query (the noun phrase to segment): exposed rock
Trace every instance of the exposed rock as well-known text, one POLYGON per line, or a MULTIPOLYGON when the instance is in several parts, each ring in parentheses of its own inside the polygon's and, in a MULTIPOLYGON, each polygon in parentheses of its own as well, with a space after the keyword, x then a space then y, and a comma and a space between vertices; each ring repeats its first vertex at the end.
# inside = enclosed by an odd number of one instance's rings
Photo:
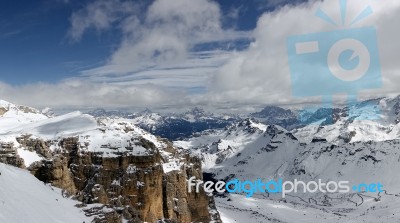
POLYGON ((116 222, 120 222, 122 221, 122 217, 113 209, 104 205, 101 206, 87 207, 83 209, 85 212, 87 217, 88 216, 95 216, 93 221, 91 222, 94 223, 103 223, 116 222))
POLYGON ((58 187, 64 189, 67 193, 71 195, 76 194, 77 190, 73 181, 73 177, 71 173, 68 168, 68 160, 64 156, 60 155, 56 155, 52 160, 48 160, 42 161, 38 163, 34 163, 30 168, 30 171, 40 180, 47 183, 51 183, 53 186, 58 187))
POLYGON ((23 135, 23 136, 16 138, 17 142, 26 149, 30 151, 33 151, 47 159, 50 159, 52 156, 51 152, 49 149, 49 143, 41 139, 33 139, 32 140, 31 135, 23 135))
MULTIPOLYGON (((151 142, 143 138, 137 143, 148 150, 146 155, 137 156, 115 152, 115 156, 108 157, 101 153, 82 151, 77 138, 69 138, 59 141, 60 150, 53 158, 31 166, 30 170, 36 177, 46 183, 50 183, 55 186, 61 188, 85 204, 93 204, 98 203, 106 205, 111 211, 104 213, 103 209, 98 208, 86 209, 87 215, 97 215, 95 222, 107 223, 121 222, 122 217, 130 222, 156 222, 160 220, 182 223, 191 222, 210 222, 210 215, 209 208, 210 198, 203 192, 189 194, 187 188, 187 179, 194 175, 197 179, 202 179, 201 164, 199 160, 185 155, 181 155, 173 148, 172 144, 167 144, 167 151, 174 156, 179 156, 184 163, 180 169, 165 174, 161 164, 166 161, 167 157, 163 157, 157 147, 151 142)), ((42 142, 25 140, 30 145, 41 145, 38 147, 48 150, 42 142)))
POLYGON ((352 139, 356 134, 356 132, 355 131, 351 131, 349 132, 345 132, 340 135, 339 136, 338 138, 342 140, 346 143, 350 143, 352 139))
POLYGON ((1 143, 0 146, 0 162, 3 163, 11 165, 16 167, 23 168, 25 167, 23 159, 19 157, 19 156, 15 147, 14 149, 13 143, 1 143))
POLYGON ((8 109, 1 107, 0 108, 0 116, 4 115, 8 110, 8 109))
POLYGON ((164 214, 165 218, 179 222, 210 222, 210 215, 208 210, 209 202, 209 198, 202 189, 199 193, 191 192, 193 193, 188 193, 187 179, 193 176, 197 179, 202 180, 201 166, 199 161, 188 157, 192 164, 185 166, 185 171, 173 171, 165 175, 163 188, 164 192, 164 214))
POLYGON ((17 108, 21 111, 25 113, 29 113, 38 114, 39 112, 39 111, 33 108, 26 106, 17 106, 17 108))
POLYGON ((166 202, 164 204, 165 218, 182 222, 190 222, 191 218, 191 213, 188 206, 188 197, 186 181, 186 173, 179 171, 172 171, 164 176, 164 183, 163 187, 164 193, 163 195, 166 202))
MULTIPOLYGON (((200 190, 200 193, 188 193, 188 203, 192 216, 192 221, 197 222, 210 222, 209 209, 210 202, 214 203, 213 197, 208 197, 203 190, 200 190)), ((193 176, 197 179, 203 179, 203 175, 201 167, 201 163, 200 159, 192 157, 187 156, 187 159, 192 165, 186 168, 186 173, 188 178, 193 176)), ((187 187, 185 190, 187 191, 187 187)), ((214 207, 211 208, 214 209, 214 207)), ((219 221, 219 215, 218 218, 219 221)), ((215 210, 216 212, 216 207, 215 210)), ((216 220, 218 219, 213 219, 216 220)))

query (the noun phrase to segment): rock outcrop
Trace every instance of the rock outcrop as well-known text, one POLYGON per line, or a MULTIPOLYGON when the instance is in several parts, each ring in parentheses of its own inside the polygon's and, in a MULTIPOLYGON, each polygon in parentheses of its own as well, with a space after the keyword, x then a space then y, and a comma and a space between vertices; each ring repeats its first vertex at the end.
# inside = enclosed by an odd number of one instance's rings
POLYGON ((15 147, 14 149, 13 143, 0 143, 0 162, 3 163, 15 166, 20 168, 24 168, 25 167, 23 159, 19 157, 19 156, 15 147))
MULTIPOLYGON (((188 193, 187 186, 187 179, 194 175, 197 179, 202 179, 201 163, 198 159, 178 153, 170 144, 165 149, 183 162, 179 169, 167 172, 163 171, 163 164, 168 158, 162 155, 158 148, 151 142, 143 138, 139 140, 141 146, 147 149, 146 155, 132 155, 125 153, 120 154, 116 152, 113 156, 106 156, 102 153, 90 152, 82 150, 78 138, 67 138, 59 141, 60 150, 51 158, 32 165, 29 169, 37 178, 44 182, 63 189, 66 195, 71 195, 86 205, 98 203, 106 205, 107 213, 100 211, 105 208, 86 208, 88 215, 103 216, 97 218, 97 222, 120 222, 123 218, 131 222, 156 222, 160 220, 168 220, 181 223, 196 222, 210 222, 210 213, 209 209, 210 199, 203 190, 199 193, 188 193)), ((38 152, 45 147, 46 143, 33 140, 24 140, 30 145, 38 152)))
POLYGON ((203 190, 199 193, 188 193, 187 186, 187 180, 192 176, 202 180, 201 164, 199 160, 177 151, 170 142, 156 137, 136 126, 131 120, 120 118, 95 117, 78 112, 74 112, 56 117, 49 117, 29 107, 19 106, 0 100, 0 116, 7 115, 12 119, 8 124, 9 129, 3 129, 3 133, 0 138, 0 162, 27 169, 40 180, 51 185, 62 189, 64 196, 70 196, 81 201, 80 207, 85 211, 87 215, 95 218, 94 223, 145 222, 174 222, 178 223, 201 222, 218 222, 219 218, 209 206, 213 200, 203 190))

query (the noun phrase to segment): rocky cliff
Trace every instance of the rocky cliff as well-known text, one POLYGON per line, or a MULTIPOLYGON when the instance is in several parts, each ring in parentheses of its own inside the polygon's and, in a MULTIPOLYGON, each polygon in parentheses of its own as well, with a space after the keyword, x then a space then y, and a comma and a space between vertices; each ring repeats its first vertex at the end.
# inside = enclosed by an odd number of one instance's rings
POLYGON ((210 198, 203 191, 198 194, 187 192, 187 179, 193 176, 202 180, 202 174, 200 161, 189 156, 177 153, 171 145, 166 150, 174 153, 173 158, 179 158, 183 163, 178 170, 164 172, 162 164, 169 161, 167 157, 162 156, 158 148, 151 142, 143 138, 139 140, 140 145, 147 149, 147 154, 138 156, 117 152, 112 156, 105 156, 101 153, 88 152, 81 149, 78 137, 66 138, 58 142, 59 150, 50 153, 49 145, 53 142, 48 142, 38 139, 31 139, 27 137, 21 137, 18 141, 27 148, 47 155, 48 159, 37 162, 30 166, 29 170, 39 179, 44 182, 63 189, 66 196, 73 196, 85 205, 98 203, 103 204, 108 208, 108 213, 94 208, 86 210, 88 214, 98 214, 97 222, 120 222, 124 219, 134 222, 156 222, 160 220, 169 220, 173 222, 211 222, 209 208, 210 198))
POLYGON ((0 162, 27 169, 40 180, 62 189, 64 196, 70 196, 82 202, 81 206, 88 216, 95 216, 94 222, 104 223, 133 222, 175 222, 179 223, 200 222, 221 222, 213 204, 213 198, 206 195, 204 191, 189 194, 187 188, 187 179, 194 176, 198 179, 202 179, 201 160, 179 153, 170 142, 156 137, 131 124, 129 120, 109 119, 98 119, 78 113, 72 113, 67 115, 51 118, 41 117, 38 122, 15 128, 0 137, 0 162))

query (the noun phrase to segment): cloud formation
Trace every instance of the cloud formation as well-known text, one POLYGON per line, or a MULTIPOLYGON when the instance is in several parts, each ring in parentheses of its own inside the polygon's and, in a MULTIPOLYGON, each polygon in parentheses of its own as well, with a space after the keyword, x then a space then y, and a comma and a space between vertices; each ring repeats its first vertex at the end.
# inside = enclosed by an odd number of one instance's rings
POLYGON ((92 28, 100 32, 107 30, 111 28, 111 26, 128 15, 136 12, 137 5, 132 2, 115 0, 99 0, 88 4, 85 8, 79 10, 73 13, 70 19, 71 27, 68 33, 69 36, 72 41, 80 41, 85 32, 89 29, 92 28))
POLYGON ((198 44, 216 41, 234 39, 241 36, 241 32, 237 32, 230 30, 223 30, 221 27, 221 13, 218 3, 208 0, 158 0, 146 8, 138 5, 120 0, 115 0, 109 1, 101 0, 90 4, 78 12, 73 14, 71 21, 70 37, 74 40, 79 40, 83 35, 86 30, 93 28, 97 30, 102 31, 110 29, 112 24, 118 23, 117 26, 122 36, 122 40, 118 48, 110 57, 107 63, 103 66, 84 72, 87 74, 91 74, 95 76, 104 75, 120 75, 130 73, 161 66, 175 66, 186 61, 190 55, 192 48, 198 44), (145 15, 141 15, 138 11, 140 7, 146 10, 145 15))
POLYGON ((266 13, 259 18, 257 27, 254 31, 255 42, 246 51, 235 54, 227 63, 222 66, 214 77, 206 98, 215 102, 258 103, 293 103, 294 99, 291 93, 291 84, 286 42, 287 38, 292 35, 306 34, 338 30, 345 28, 354 28, 374 25, 378 33, 378 42, 381 58, 383 81, 383 88, 375 90, 360 92, 360 96, 369 96, 384 95, 390 93, 398 93, 399 67, 396 57, 400 49, 400 44, 396 37, 400 31, 397 25, 400 15, 400 2, 395 0, 387 0, 384 4, 380 1, 366 1, 356 0, 348 2, 346 24, 350 23, 366 6, 371 5, 374 11, 372 15, 363 21, 351 27, 347 26, 336 26, 329 24, 315 16, 317 9, 321 8, 341 25, 339 1, 313 1, 295 6, 288 5, 270 13, 266 13))
MULTIPOLYGON (((8 96, 3 98, 27 105, 60 107, 65 106, 121 107, 133 105, 146 107, 165 106, 205 105, 231 107, 248 105, 289 103, 298 102, 291 96, 291 84, 288 61, 286 41, 289 36, 342 29, 347 27, 337 27, 315 17, 315 13, 319 7, 335 20, 340 21, 339 1, 328 1, 312 0, 300 4, 283 6, 271 12, 265 12, 258 20, 257 26, 251 33, 224 29, 221 24, 223 16, 217 3, 209 0, 157 0, 147 7, 122 0, 100 0, 90 3, 84 8, 74 13, 71 18, 70 38, 78 42, 90 28, 103 33, 110 30, 121 32, 121 42, 103 66, 83 71, 82 76, 65 80, 56 84, 32 84, 16 87, 2 83, 0 94, 8 96), (221 49, 193 50, 198 45, 224 41, 233 41, 242 38, 255 39, 247 49, 239 51, 221 49)), ((354 0, 349 2, 346 19, 351 22, 369 3, 375 13, 354 27, 375 26, 377 30, 383 76, 383 88, 373 91, 362 92, 363 96, 374 96, 399 92, 400 68, 397 59, 400 46, 397 36, 400 32, 397 23, 400 19, 400 2, 396 0, 386 0, 384 4, 380 1, 372 0, 354 0)))
POLYGON ((56 84, 44 83, 40 83, 28 84, 20 86, 11 86, 5 83, 0 83, 0 95, 2 95, 2 99, 14 102, 20 104, 34 106, 40 108, 46 107, 46 106, 59 109, 78 108, 84 109, 101 107, 106 108, 144 107, 151 105, 156 105, 161 106, 170 105, 175 97, 179 98, 183 98, 183 92, 176 90, 164 90, 157 86, 149 84, 136 85, 132 85, 128 83, 96 83, 79 79, 67 79, 56 84))

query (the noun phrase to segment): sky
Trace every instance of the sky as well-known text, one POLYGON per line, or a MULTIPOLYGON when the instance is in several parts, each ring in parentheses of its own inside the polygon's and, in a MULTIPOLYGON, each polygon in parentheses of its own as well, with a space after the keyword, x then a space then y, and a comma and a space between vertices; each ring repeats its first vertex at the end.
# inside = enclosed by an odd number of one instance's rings
MULTIPOLYGON (((288 36, 342 29, 346 27, 336 27, 316 17, 315 13, 319 8, 334 19, 340 19, 340 0, 137 0, 16 0, 5 0, 0 2, 0 99, 40 108, 44 107, 81 109, 86 108, 178 108, 196 106, 206 106, 227 109, 241 108, 250 109, 255 105, 296 103, 313 99, 295 99, 291 93, 291 83, 286 44, 288 36)), ((400 47, 397 36, 400 32, 396 23, 400 18, 400 2, 396 0, 385 0, 384 4, 379 0, 350 0, 346 6, 348 17, 354 17, 370 4, 374 13, 355 27, 372 26, 376 27, 382 70, 383 88, 362 92, 366 96, 398 93, 398 72, 397 53, 400 47)))

